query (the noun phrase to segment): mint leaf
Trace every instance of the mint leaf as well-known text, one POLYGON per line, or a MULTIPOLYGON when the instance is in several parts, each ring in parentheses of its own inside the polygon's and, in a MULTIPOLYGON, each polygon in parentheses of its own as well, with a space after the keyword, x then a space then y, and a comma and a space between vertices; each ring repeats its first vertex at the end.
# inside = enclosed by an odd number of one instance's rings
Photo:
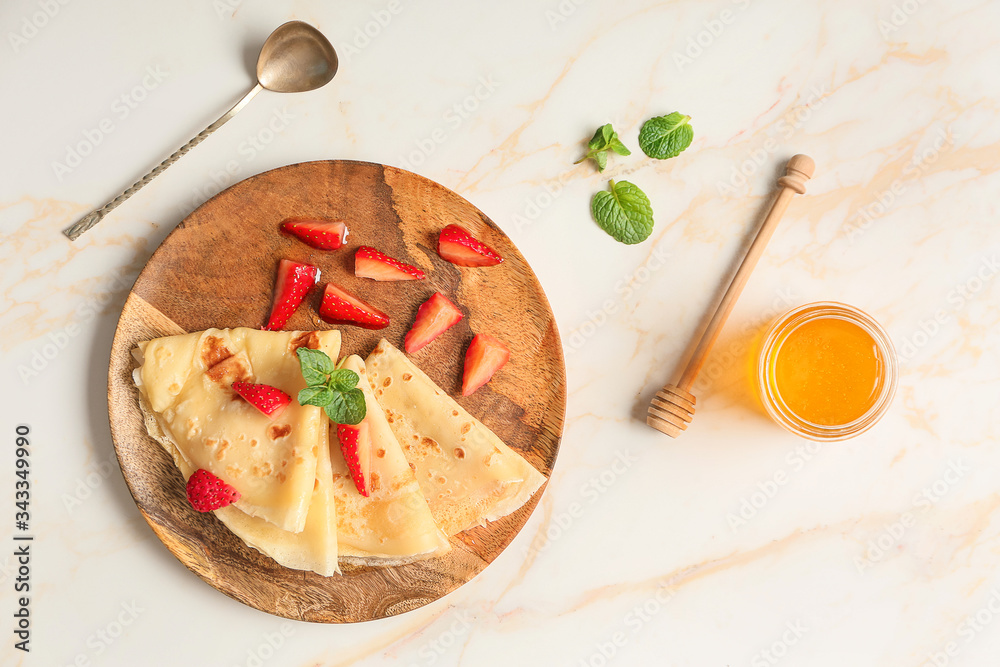
POLYGON ((592 201, 592 215, 601 228, 617 240, 626 244, 636 244, 648 238, 653 228, 653 214, 649 199, 638 187, 627 181, 616 183, 612 179, 609 183, 611 191, 601 191, 595 194, 592 201))
POLYGON ((619 139, 617 134, 609 123, 602 126, 596 131, 593 137, 588 143, 588 153, 573 164, 577 164, 591 158, 597 162, 599 171, 603 171, 606 167, 608 150, 612 150, 620 155, 629 155, 630 151, 622 143, 619 139))
POLYGON ((330 373, 328 384, 332 389, 343 392, 348 391, 356 387, 360 379, 358 374, 348 369, 338 369, 330 373))
POLYGON ((609 145, 610 149, 618 154, 623 156, 627 156, 631 154, 631 151, 626 147, 625 147, 619 139, 615 138, 609 145))
POLYGON ((345 392, 333 392, 332 400, 323 408, 332 422, 340 424, 356 425, 364 419, 366 414, 366 406, 364 396, 361 390, 356 388, 345 392))
MULTIPOLYGON (((616 135, 610 123, 608 123, 601 127, 599 131, 603 140, 602 146, 608 146, 612 141, 616 135)), ((595 136, 591 143, 593 143, 597 137, 596 133, 595 136)))
POLYGON ((639 134, 639 146, 647 156, 657 159, 666 159, 677 156, 689 146, 693 139, 693 129, 689 123, 690 117, 676 112, 666 115, 649 119, 643 125, 639 134))
POLYGON ((335 367, 329 356, 324 352, 304 347, 299 347, 296 352, 300 362, 300 369, 308 386, 323 384, 327 381, 327 375, 334 371, 335 367))
POLYGON ((300 365, 304 380, 306 381, 307 386, 323 385, 327 379, 327 375, 318 371, 314 368, 300 365))
POLYGON ((333 399, 333 392, 330 388, 320 385, 318 386, 310 386, 303 389, 298 393, 297 399, 300 405, 312 405, 322 407, 326 406, 333 399))
POLYGON ((599 171, 603 171, 606 167, 607 163, 607 151, 600 151, 595 153, 591 156, 596 160, 598 167, 599 171))
POLYGON ((299 392, 297 398, 300 405, 314 405, 322 408, 333 422, 354 425, 360 423, 366 416, 366 405, 363 392, 357 386, 360 380, 359 374, 349 369, 337 368, 328 355, 321 351, 298 347, 297 351, 302 375, 308 386, 299 392))

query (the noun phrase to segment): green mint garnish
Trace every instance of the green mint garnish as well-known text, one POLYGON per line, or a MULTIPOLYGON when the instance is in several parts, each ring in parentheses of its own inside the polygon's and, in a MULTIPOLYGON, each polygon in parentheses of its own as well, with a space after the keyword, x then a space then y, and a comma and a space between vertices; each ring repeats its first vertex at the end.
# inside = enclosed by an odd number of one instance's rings
POLYGON ((643 125, 639 134, 639 146, 647 156, 657 159, 667 159, 677 156, 689 146, 693 139, 693 129, 689 123, 690 117, 676 112, 666 115, 649 119, 643 125))
POLYGON ((599 128, 588 144, 588 153, 574 163, 575 165, 592 157, 597 163, 599 171, 603 171, 607 164, 607 154, 609 150, 623 156, 630 155, 630 151, 619 139, 617 134, 610 123, 599 128))
POLYGON ((296 350, 300 363, 300 367, 307 386, 298 393, 298 402, 302 405, 311 405, 322 407, 332 422, 340 424, 356 425, 364 419, 366 414, 366 406, 363 392, 357 388, 360 378, 358 374, 348 369, 337 368, 328 355, 321 351, 301 347, 296 350))
POLYGON ((644 241, 651 233, 653 226, 653 214, 649 199, 638 187, 627 181, 617 182, 610 180, 610 191, 601 191, 595 194, 592 201, 592 214, 597 223, 609 234, 617 240, 626 244, 634 244, 644 241))
POLYGON ((335 369, 335 365, 328 355, 321 351, 300 347, 297 350, 301 371, 308 386, 321 385, 325 385, 328 377, 335 369))

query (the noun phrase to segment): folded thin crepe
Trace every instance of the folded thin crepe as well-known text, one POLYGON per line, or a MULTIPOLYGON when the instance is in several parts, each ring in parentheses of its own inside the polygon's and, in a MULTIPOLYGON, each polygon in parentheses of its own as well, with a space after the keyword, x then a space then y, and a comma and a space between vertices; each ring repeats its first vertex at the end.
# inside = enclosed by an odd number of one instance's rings
POLYGON ((438 525, 449 536, 507 515, 521 507, 545 483, 545 477, 440 388, 399 350, 383 338, 365 362, 370 385, 391 429, 402 448, 438 525))
POLYGON ((337 532, 340 554, 351 562, 386 565, 399 564, 442 554, 450 550, 448 539, 436 523, 412 471, 376 400, 367 380, 364 363, 360 357, 353 355, 345 360, 342 367, 356 372, 360 377, 359 387, 365 395, 367 411, 366 415, 371 443, 371 487, 369 497, 364 497, 358 492, 340 449, 335 424, 331 424, 330 432, 338 524, 337 532))
POLYGON ((137 384, 162 433, 193 469, 205 469, 236 488, 242 496, 235 506, 246 514, 267 520, 285 531, 300 532, 304 527, 316 477, 317 457, 325 418, 320 407, 299 405, 294 399, 273 421, 239 396, 230 387, 235 380, 271 385, 293 396, 305 386, 295 351, 299 346, 324 344, 335 354, 339 353, 340 332, 269 332, 242 328, 229 330, 210 329, 203 332, 161 338, 139 344, 138 348, 142 361, 136 375, 137 384))

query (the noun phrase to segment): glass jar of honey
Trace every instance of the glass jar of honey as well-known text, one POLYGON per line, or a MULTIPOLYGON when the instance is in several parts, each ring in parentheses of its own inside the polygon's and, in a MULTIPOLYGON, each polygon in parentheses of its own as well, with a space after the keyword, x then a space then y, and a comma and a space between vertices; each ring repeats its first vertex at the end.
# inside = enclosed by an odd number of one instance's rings
POLYGON ((761 399, 768 414, 785 429, 804 437, 821 441, 835 441, 853 437, 871 428, 887 410, 894 394, 897 380, 897 360, 891 340, 879 324, 862 311, 844 304, 833 302, 817 302, 798 307, 779 318, 765 333, 757 362, 757 381, 761 399))

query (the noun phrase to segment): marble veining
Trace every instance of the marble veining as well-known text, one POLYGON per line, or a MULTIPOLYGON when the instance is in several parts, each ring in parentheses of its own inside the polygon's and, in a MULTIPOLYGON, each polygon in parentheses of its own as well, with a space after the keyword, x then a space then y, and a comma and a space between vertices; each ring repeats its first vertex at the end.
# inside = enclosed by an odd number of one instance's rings
MULTIPOLYGON (((0 184, 0 360, 7 441, 18 423, 32 427, 32 652, 16 651, 9 632, 0 653, 2 665, 201 665, 301 667, 352 665, 907 665, 987 665, 1000 656, 1000 509, 997 400, 1000 395, 1000 230, 997 225, 1000 160, 998 2, 894 0, 800 3, 755 0, 587 2, 572 0, 490 4, 217 0, 137 7, 118 0, 82 3, 17 0, 0 7, 4 38, 0 77, 6 91, 5 175, 0 184), (168 554, 137 513, 113 457, 104 396, 108 353, 122 299, 155 247, 196 205, 236 180, 285 164, 329 157, 368 160, 413 170, 459 192, 499 224, 527 257, 553 305, 566 353, 569 399, 563 446, 545 494, 523 532, 481 576, 442 599, 399 617, 348 627, 311 626, 261 614, 215 592, 168 554), (797 438, 768 421, 748 379, 761 331, 782 311, 815 300, 843 300, 871 314, 887 328, 899 353, 900 383, 893 407, 879 425, 856 440, 819 446, 797 438), (331 86, 302 96, 261 95, 236 118, 73 245, 58 232, 112 196, 225 109, 252 78, 248 64, 272 27, 296 17, 323 29, 341 54, 341 70, 331 86), (648 398, 675 373, 739 258, 789 155, 802 152, 817 160, 816 176, 791 206, 697 382, 697 418, 683 437, 673 442, 642 423, 648 398), (591 221, 589 199, 612 178, 639 184, 652 200, 656 223, 651 239, 634 247, 617 244, 591 221), (696 139, 685 153, 666 162, 646 158, 636 142, 643 120, 675 110, 691 115, 696 139), (605 173, 575 162, 597 125, 612 122, 633 155, 612 157, 605 173)), ((17 562, 0 555, 0 599, 12 610, 17 562)))

